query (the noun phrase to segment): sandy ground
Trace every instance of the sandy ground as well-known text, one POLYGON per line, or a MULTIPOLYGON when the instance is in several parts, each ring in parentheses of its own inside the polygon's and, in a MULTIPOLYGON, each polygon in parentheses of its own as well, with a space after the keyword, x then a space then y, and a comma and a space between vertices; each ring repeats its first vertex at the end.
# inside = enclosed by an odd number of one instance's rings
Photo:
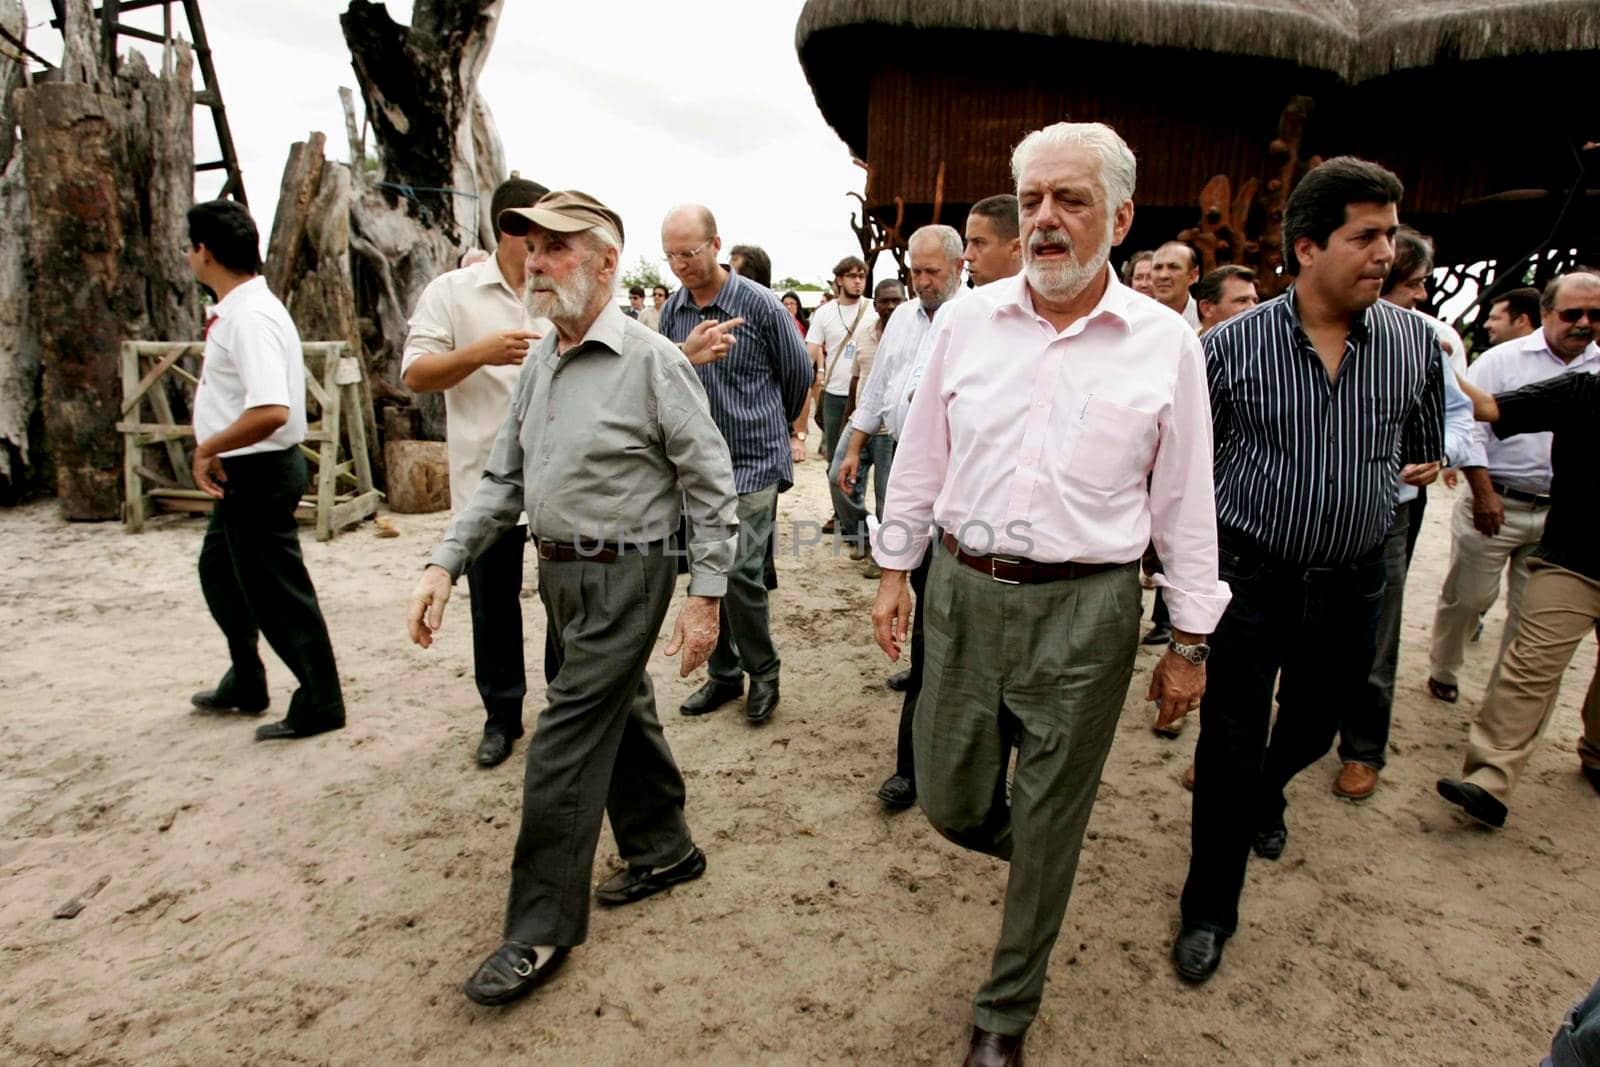
MULTIPOLYGON (((998 922, 1005 867, 943 842, 916 812, 885 815, 872 793, 891 768, 898 699, 881 685, 890 668, 869 637, 870 584, 849 561, 818 548, 784 552, 773 614, 785 664, 783 705, 770 725, 753 730, 734 709, 690 721, 673 710, 692 687, 664 657, 652 667, 668 735, 688 780, 690 822, 711 860, 707 877, 638 906, 594 913, 590 938, 549 986, 510 1009, 478 1009, 458 987, 497 940, 520 802, 521 760, 484 772, 470 762, 479 727, 463 584, 437 649, 426 654, 403 640, 402 603, 446 516, 394 516, 403 537, 378 540, 371 524, 305 550, 339 654, 351 717, 347 730, 310 741, 257 746, 250 722, 191 715, 186 697, 216 680, 224 653, 193 576, 202 523, 173 516, 132 537, 114 525, 64 525, 48 502, 0 513, 7 564, 0 585, 12 629, 0 658, 0 1062, 88 1064, 479 1063, 959 1063, 998 922), (75 920, 52 919, 53 908, 105 875, 111 881, 75 920)), ((1154 654, 1143 650, 1088 835, 1075 893, 1028 1050, 1035 1064, 1534 1064, 1560 1016, 1600 973, 1599 798, 1576 772, 1577 707, 1597 657, 1587 642, 1565 682, 1556 719, 1501 833, 1479 830, 1433 794, 1434 778, 1454 770, 1501 631, 1498 607, 1470 657, 1460 706, 1432 703, 1422 690, 1427 631, 1448 548, 1446 497, 1436 495, 1413 572, 1391 765, 1378 795, 1361 807, 1331 796, 1331 756, 1293 786, 1290 849, 1281 863, 1252 862, 1241 929, 1209 986, 1183 987, 1167 961, 1188 854, 1188 796, 1178 783, 1195 738, 1156 739, 1142 697, 1154 654)), ((816 461, 784 501, 784 519, 820 518, 826 503, 816 461)), ((529 587, 530 725, 538 709, 543 617, 529 587)), ((275 711, 287 704, 290 676, 269 656, 275 711)), ((608 835, 602 838, 597 879, 617 860, 608 835)))

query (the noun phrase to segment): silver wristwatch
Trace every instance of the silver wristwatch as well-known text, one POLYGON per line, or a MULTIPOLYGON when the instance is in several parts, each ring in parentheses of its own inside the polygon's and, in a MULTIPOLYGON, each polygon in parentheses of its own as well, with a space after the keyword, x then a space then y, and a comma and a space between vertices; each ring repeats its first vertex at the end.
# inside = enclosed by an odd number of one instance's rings
POLYGON ((1210 653, 1210 646, 1204 642, 1190 645, 1181 644, 1174 640, 1169 640, 1168 646, 1169 650, 1193 664, 1198 666, 1205 663, 1210 653))

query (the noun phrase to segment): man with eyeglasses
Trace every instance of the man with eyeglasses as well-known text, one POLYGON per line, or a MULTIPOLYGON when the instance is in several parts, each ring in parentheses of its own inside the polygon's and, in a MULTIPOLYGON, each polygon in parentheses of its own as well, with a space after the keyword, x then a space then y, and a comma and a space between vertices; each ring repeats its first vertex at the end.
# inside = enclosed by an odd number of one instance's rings
MULTIPOLYGON (((1562 677, 1580 643, 1600 624, 1600 543, 1594 538, 1600 507, 1593 482, 1593 462, 1600 437, 1600 379, 1593 374, 1568 372, 1492 396, 1473 391, 1476 414, 1501 439, 1544 437, 1548 443, 1551 507, 1528 565, 1529 576, 1521 594, 1520 623, 1496 667, 1470 736, 1461 779, 1440 778, 1437 792, 1477 820, 1495 828, 1505 824, 1507 803, 1553 710, 1562 677)), ((1544 341, 1552 352, 1596 356, 1595 333, 1600 326, 1600 274, 1573 273, 1550 282, 1541 301, 1544 341)), ((1600 792, 1600 673, 1592 679, 1583 708, 1584 731, 1576 744, 1583 776, 1600 792)))
MULTIPOLYGON (((1462 468, 1472 493, 1461 498, 1452 519, 1451 563, 1437 602, 1427 688, 1435 699, 1454 704, 1459 696, 1458 677, 1466 645, 1481 617, 1499 597, 1501 572, 1507 572, 1507 617, 1499 654, 1503 657, 1520 624, 1522 596, 1529 577, 1529 561, 1541 539, 1551 503, 1551 434, 1530 432, 1503 440, 1479 425, 1475 444, 1462 468)), ((1542 330, 1489 349, 1470 366, 1466 379, 1481 392, 1496 394, 1526 387, 1564 374, 1600 372, 1600 351, 1593 342, 1595 324, 1581 317, 1595 275, 1577 273, 1553 280, 1541 296, 1542 330)))
POLYGON ((752 725, 768 721, 778 704, 780 659, 771 635, 763 561, 773 530, 777 494, 793 485, 793 460, 789 443, 790 426, 802 413, 812 378, 811 363, 789 315, 772 291, 719 265, 722 244, 713 214, 701 205, 683 205, 668 212, 661 229, 662 249, 672 272, 683 285, 662 306, 659 331, 682 348, 696 369, 732 458, 740 529, 736 556, 721 603, 718 641, 708 663, 709 681, 682 704, 680 714, 695 716, 712 712, 744 694, 744 675, 751 678, 744 716, 752 725))

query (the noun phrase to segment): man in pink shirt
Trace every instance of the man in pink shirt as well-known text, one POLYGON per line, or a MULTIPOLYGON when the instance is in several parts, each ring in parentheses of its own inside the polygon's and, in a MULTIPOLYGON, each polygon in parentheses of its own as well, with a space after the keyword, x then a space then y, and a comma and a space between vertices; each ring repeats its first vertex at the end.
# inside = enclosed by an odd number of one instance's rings
POLYGON ((977 995, 969 1065, 1020 1063, 1023 1037, 1038 1010, 1050 954, 1066 910, 1083 833, 1131 677, 1141 610, 1137 560, 1152 539, 1167 566, 1160 577, 1173 620, 1173 643, 1155 670, 1149 693, 1167 722, 1195 707, 1205 687, 1205 638, 1229 601, 1218 580, 1209 401, 1201 346, 1184 319, 1121 286, 1107 265, 1109 250, 1127 234, 1133 217, 1134 155, 1106 125, 1062 123, 1029 134, 1014 152, 1025 273, 975 290, 941 316, 907 420, 874 553, 884 571, 873 613, 876 640, 894 660, 906 641, 911 604, 905 576, 936 538, 926 592, 924 678, 913 730, 920 804, 933 826, 957 844, 1010 861, 1006 905, 990 978, 977 995), (1008 803, 1006 776, 1013 748, 1018 762, 1008 803))

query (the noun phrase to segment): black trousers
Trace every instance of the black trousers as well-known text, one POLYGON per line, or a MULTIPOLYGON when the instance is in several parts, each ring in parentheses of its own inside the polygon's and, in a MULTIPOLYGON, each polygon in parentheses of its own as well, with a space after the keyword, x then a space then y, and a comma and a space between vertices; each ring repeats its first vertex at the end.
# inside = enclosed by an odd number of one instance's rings
POLYGON ((629 866, 660 867, 684 858, 693 846, 684 815, 685 788, 657 716, 653 687, 647 667, 672 595, 676 563, 662 551, 629 551, 612 563, 540 561, 538 579, 556 671, 546 690, 546 703, 527 748, 521 824, 515 850, 504 931, 505 939, 536 945, 572 946, 585 941, 590 910, 590 881, 603 815, 608 816, 620 855, 629 866))
MULTIPOLYGON (((522 707, 527 690, 523 642, 523 620, 520 599, 523 582, 524 549, 527 542, 527 528, 518 524, 509 529, 470 565, 466 573, 470 597, 475 681, 486 712, 485 732, 497 732, 514 739, 523 736, 522 707)), ((550 671, 549 644, 547 640, 547 671, 550 671)))
POLYGON ((300 683, 289 704, 286 720, 297 729, 344 722, 345 708, 328 631, 301 554, 294 510, 307 485, 307 467, 297 448, 224 458, 224 495, 211 514, 198 561, 200 583, 210 612, 227 640, 231 665, 217 688, 222 702, 246 706, 267 701, 266 673, 258 652, 258 637, 263 637, 300 683))
POLYGON ((930 547, 917 567, 910 573, 910 581, 914 594, 914 607, 910 643, 910 657, 909 678, 905 691, 898 728, 896 774, 912 782, 916 782, 913 748, 913 731, 915 708, 921 693, 925 652, 923 630, 925 589, 931 564, 933 548, 930 547))
POLYGON ((1375 655, 1377 626, 1386 585, 1382 541, 1354 562, 1331 567, 1310 567, 1270 557, 1225 530, 1219 540, 1219 570, 1232 589, 1232 599, 1210 640, 1207 688, 1201 704, 1191 836, 1191 861, 1181 903, 1183 923, 1231 935, 1237 926, 1238 903, 1256 830, 1282 824, 1286 802, 1283 790, 1294 776, 1330 750, 1343 713, 1363 698, 1375 655), (1275 680, 1278 685, 1278 715, 1268 743, 1275 680))

